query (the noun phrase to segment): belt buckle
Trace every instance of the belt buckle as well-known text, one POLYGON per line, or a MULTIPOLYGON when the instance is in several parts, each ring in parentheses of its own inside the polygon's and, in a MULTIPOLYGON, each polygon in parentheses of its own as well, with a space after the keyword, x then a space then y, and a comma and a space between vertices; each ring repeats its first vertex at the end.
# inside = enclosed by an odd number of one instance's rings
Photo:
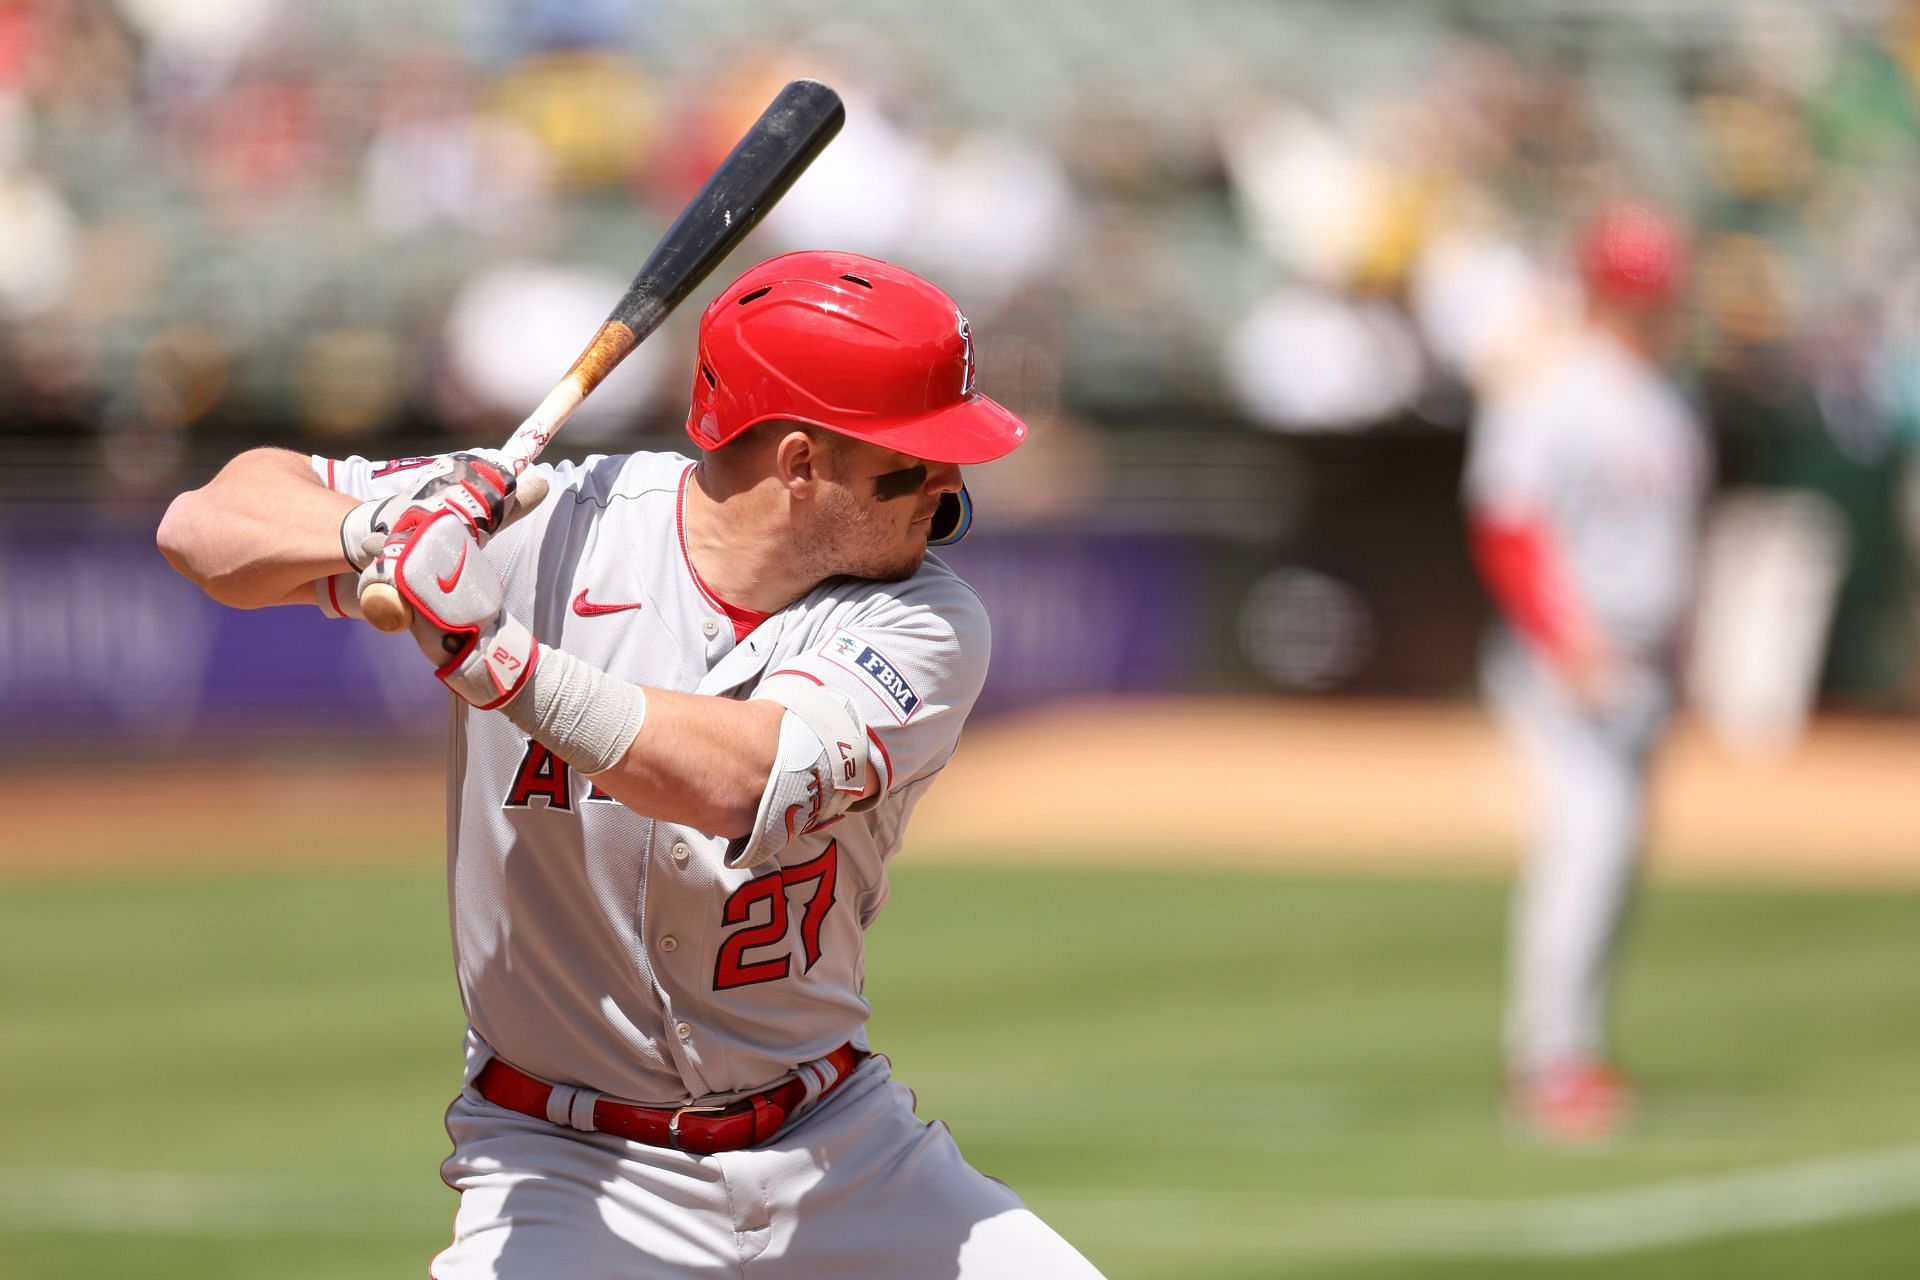
POLYGON ((721 1113, 727 1111, 731 1104, 725 1105, 692 1105, 681 1107, 675 1110, 669 1120, 668 1129, 669 1142, 674 1150, 682 1150, 680 1127, 683 1116, 690 1114, 702 1114, 721 1113))

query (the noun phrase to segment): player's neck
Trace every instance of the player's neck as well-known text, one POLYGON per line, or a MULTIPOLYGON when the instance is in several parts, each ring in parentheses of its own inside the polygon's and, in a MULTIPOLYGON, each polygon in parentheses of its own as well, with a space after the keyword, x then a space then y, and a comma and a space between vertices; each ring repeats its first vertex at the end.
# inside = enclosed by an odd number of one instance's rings
POLYGON ((786 525, 787 509, 784 496, 776 486, 761 485, 731 490, 713 483, 714 477, 702 466, 687 487, 685 519, 686 550, 694 570, 710 592, 736 608, 761 613, 778 612, 818 584, 803 580, 806 570, 794 553, 786 525))
POLYGON ((1611 339, 1616 346, 1645 363, 1660 364, 1669 344, 1670 325, 1666 316, 1659 312, 1620 307, 1595 306, 1589 310, 1589 326, 1611 339))

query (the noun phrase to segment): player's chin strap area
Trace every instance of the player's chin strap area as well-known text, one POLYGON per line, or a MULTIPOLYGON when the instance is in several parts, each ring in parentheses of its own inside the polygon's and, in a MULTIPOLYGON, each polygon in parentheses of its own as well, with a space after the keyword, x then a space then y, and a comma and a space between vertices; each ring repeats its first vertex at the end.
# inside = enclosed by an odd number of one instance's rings
POLYGON ((761 683, 748 700, 773 700, 785 706, 776 756, 749 835, 730 840, 725 857, 729 867, 753 866, 774 859, 789 843, 844 814, 866 792, 871 768, 865 730, 849 697, 797 673, 776 672, 761 683))
POLYGON ((964 485, 958 492, 942 494, 930 529, 929 546, 946 546, 959 542, 971 528, 973 509, 969 493, 964 485))

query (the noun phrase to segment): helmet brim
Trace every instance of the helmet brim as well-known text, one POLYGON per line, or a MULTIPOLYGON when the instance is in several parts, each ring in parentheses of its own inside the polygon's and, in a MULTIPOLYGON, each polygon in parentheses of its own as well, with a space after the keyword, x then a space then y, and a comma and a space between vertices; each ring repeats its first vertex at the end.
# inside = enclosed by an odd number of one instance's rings
POLYGON ((949 406, 907 420, 885 423, 821 424, 834 431, 930 462, 970 465, 992 461, 1006 455, 1024 441, 1029 429, 1019 417, 988 397, 976 394, 949 406))

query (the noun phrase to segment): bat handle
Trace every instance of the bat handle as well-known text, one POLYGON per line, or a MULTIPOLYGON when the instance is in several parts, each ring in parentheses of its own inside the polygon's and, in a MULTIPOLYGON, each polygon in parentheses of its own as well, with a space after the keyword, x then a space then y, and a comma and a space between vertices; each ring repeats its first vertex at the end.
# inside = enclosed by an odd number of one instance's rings
POLYGON ((359 599, 360 608, 366 621, 380 631, 390 633, 406 630, 411 624, 413 616, 411 607, 391 583, 378 582, 366 585, 361 591, 359 599))

